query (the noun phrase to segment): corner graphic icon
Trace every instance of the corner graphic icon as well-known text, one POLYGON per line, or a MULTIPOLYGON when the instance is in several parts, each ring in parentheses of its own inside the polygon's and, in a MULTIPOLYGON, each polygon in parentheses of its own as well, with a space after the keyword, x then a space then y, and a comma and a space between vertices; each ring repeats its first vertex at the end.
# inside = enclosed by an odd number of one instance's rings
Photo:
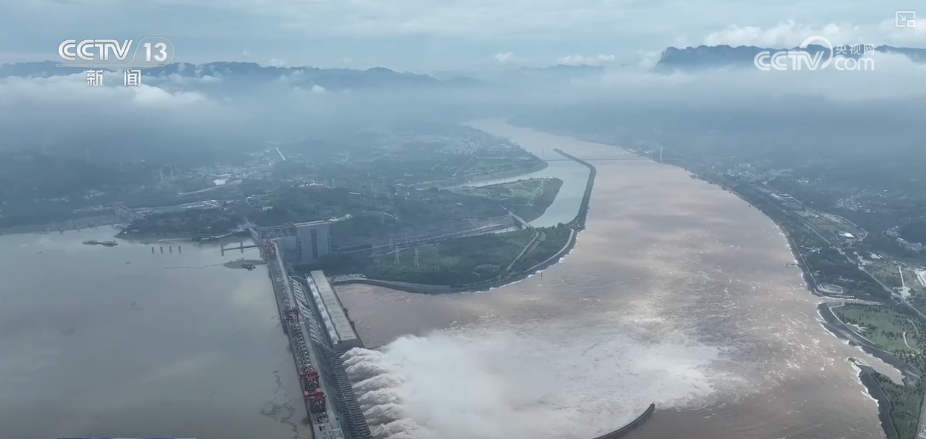
POLYGON ((900 28, 916 28, 916 11, 895 11, 895 27, 900 28))

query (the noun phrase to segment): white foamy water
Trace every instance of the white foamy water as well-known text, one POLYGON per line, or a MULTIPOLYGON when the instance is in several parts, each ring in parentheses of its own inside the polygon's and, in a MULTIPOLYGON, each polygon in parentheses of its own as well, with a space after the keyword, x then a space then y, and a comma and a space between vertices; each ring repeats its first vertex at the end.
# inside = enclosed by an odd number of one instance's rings
MULTIPOLYGON (((655 401, 658 414, 634 435, 634 439, 848 438, 867 439, 881 436, 876 409, 859 384, 854 369, 844 358, 860 355, 824 330, 817 319, 816 300, 803 286, 784 238, 770 220, 743 201, 676 168, 645 162, 600 161, 586 230, 581 233, 576 248, 561 263, 523 281, 484 293, 425 296, 366 286, 337 287, 367 346, 381 346, 380 352, 354 351, 346 355, 356 387, 378 438, 590 438, 622 426, 655 401)), ((628 154, 615 147, 582 142, 489 122, 479 127, 549 151, 556 147, 581 158, 619 157, 628 154)))
POLYGON ((404 337, 390 344, 381 352, 356 349, 345 354, 349 377, 356 383, 359 400, 371 425, 382 434, 408 433, 415 438, 469 439, 486 438, 587 438, 618 427, 653 402, 663 407, 693 407, 707 403, 713 393, 741 381, 709 370, 721 355, 721 349, 696 343, 681 334, 668 334, 661 343, 649 343, 635 338, 633 328, 619 326, 588 328, 574 322, 547 322, 543 324, 503 329, 473 329, 442 331, 423 337, 404 337), (381 377, 393 385, 372 387, 363 385, 381 377), (583 339, 576 343, 575 336, 580 330, 583 339))

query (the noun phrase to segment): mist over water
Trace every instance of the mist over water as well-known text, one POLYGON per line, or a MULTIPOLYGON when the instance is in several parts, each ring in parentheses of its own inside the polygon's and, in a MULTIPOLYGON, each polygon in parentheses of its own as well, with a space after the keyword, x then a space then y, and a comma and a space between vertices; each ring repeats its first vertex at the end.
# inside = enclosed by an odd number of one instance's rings
MULTIPOLYGON (((658 413, 633 435, 641 439, 842 438, 881 438, 876 405, 864 392, 847 357, 864 357, 821 328, 816 310, 817 299, 805 289, 798 270, 784 264, 794 261, 783 235, 768 218, 732 194, 693 178, 682 170, 653 162, 594 162, 598 170, 587 229, 580 233, 577 246, 561 263, 520 282, 484 293, 425 296, 366 286, 337 287, 367 346, 381 346, 375 350, 353 350, 344 356, 357 392, 376 438, 591 438, 624 425, 655 401, 658 413)), ((567 139, 491 122, 480 127, 535 147, 560 148, 581 158, 627 155, 618 148, 567 139)), ((868 357, 865 361, 883 368, 883 363, 868 357)))
POLYGON ((360 403, 377 438, 398 437, 463 439, 468 438, 589 438, 614 428, 638 415, 649 403, 655 402, 661 406, 694 406, 707 403, 715 392, 736 382, 735 377, 709 373, 709 368, 721 357, 721 349, 698 344, 679 333, 668 334, 661 343, 649 343, 637 337, 632 327, 614 326, 586 327, 581 322, 551 321, 540 324, 500 328, 472 328, 437 332, 425 337, 403 337, 385 347, 382 352, 356 349, 345 354, 349 376, 354 381, 360 403), (573 339, 580 334, 583 339, 580 344, 573 339))

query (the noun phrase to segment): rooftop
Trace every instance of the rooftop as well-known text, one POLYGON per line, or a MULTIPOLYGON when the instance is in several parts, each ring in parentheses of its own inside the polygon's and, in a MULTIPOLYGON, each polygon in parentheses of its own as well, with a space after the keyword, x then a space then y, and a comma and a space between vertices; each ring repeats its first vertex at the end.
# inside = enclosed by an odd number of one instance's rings
POLYGON ((346 315, 339 299, 333 289, 330 285, 323 271, 316 270, 309 273, 314 282, 333 323, 339 339, 334 341, 336 344, 341 342, 354 341, 359 339, 346 315))
POLYGON ((333 221, 323 220, 318 221, 314 221, 297 223, 287 224, 274 225, 270 226, 264 226, 256 227, 256 231, 265 231, 269 230, 289 228, 294 227, 306 227, 329 224, 333 221))

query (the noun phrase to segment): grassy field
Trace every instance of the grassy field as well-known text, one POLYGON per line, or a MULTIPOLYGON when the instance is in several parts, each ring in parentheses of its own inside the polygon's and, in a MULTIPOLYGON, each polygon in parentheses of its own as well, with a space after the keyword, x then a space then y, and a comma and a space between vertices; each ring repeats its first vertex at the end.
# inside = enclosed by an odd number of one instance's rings
POLYGON ((453 239, 434 245, 418 247, 418 264, 415 266, 415 249, 398 250, 398 261, 395 253, 376 256, 369 259, 361 272, 369 278, 407 282, 441 285, 459 285, 483 281, 498 277, 532 239, 535 233, 529 229, 505 233, 493 233, 477 236, 453 239))
POLYGON ((896 384, 889 378, 880 374, 874 374, 875 380, 884 391, 892 405, 891 417, 897 430, 900 439, 914 439, 916 436, 916 430, 919 414, 922 395, 921 389, 896 384))
POLYGON ((520 259, 509 272, 504 271, 531 241, 536 234, 535 230, 528 229, 502 233, 492 233, 476 236, 452 239, 435 244, 403 249, 373 256, 359 253, 332 255, 316 265, 301 267, 305 269, 322 269, 331 274, 362 274, 371 279, 388 280, 402 282, 459 287, 494 280, 520 272, 548 259, 562 249, 567 242, 571 229, 562 225, 562 227, 536 229, 544 238, 520 259))
POLYGON ((529 159, 518 161, 511 160, 505 161, 487 157, 479 157, 473 160, 465 166, 457 170, 455 176, 450 180, 455 181, 473 181, 488 180, 497 178, 501 178, 534 172, 545 168, 547 163, 535 157, 531 156, 529 159))
POLYGON ((877 261, 865 267, 867 271, 890 287, 898 288, 902 286, 900 272, 894 263, 877 261))
POLYGON ((540 217, 553 202, 563 184, 562 180, 554 178, 538 178, 521 180, 515 182, 484 186, 458 189, 462 192, 470 195, 475 195, 495 200, 528 222, 532 221, 540 217))
POLYGON ((539 229, 544 234, 542 240, 520 260, 511 268, 515 271, 521 271, 526 270, 546 260, 559 251, 566 245, 572 229, 568 227, 556 227, 539 229))
POLYGON ((876 306, 852 304, 847 304, 841 307, 834 307, 833 312, 846 323, 857 325, 863 329, 863 335, 871 341, 886 350, 897 353, 916 353, 922 350, 921 340, 917 328, 908 317, 898 313, 885 306, 876 306), (903 333, 906 333, 906 344, 904 340, 903 333))

